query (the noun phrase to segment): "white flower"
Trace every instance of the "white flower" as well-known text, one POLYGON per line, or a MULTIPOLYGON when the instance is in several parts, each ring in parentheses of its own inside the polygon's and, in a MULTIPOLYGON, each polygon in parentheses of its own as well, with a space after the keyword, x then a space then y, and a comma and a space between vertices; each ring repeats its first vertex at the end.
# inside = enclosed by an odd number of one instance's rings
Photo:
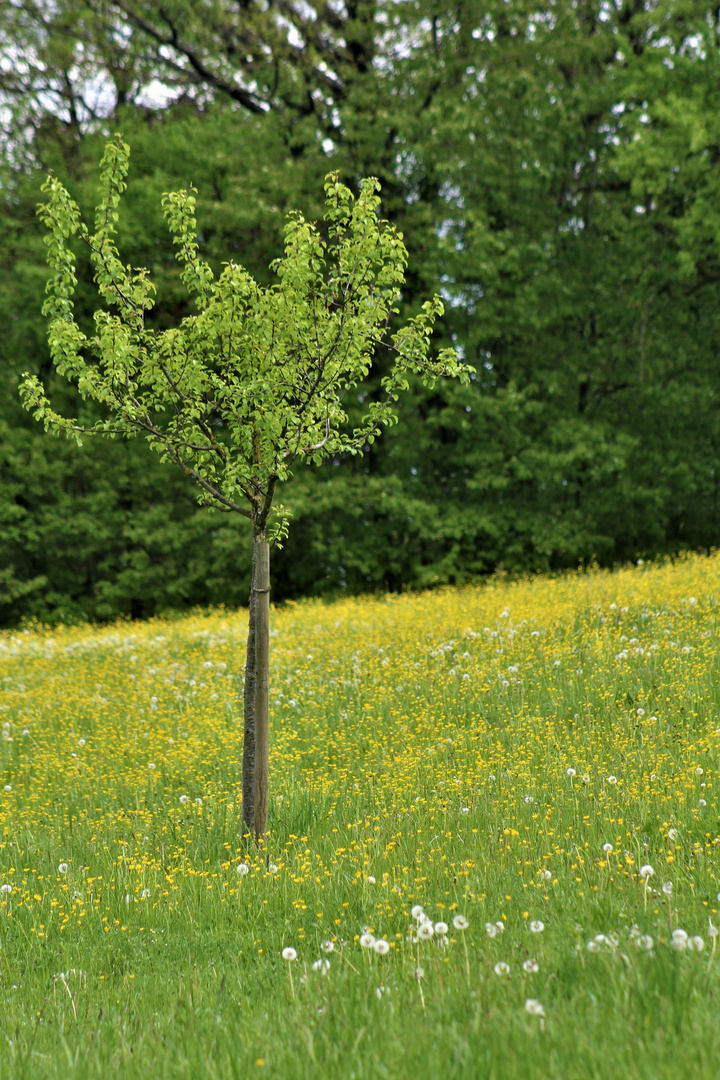
POLYGON ((67 862, 61 862, 58 867, 58 873, 62 875, 67 874, 69 867, 67 862))
POLYGON ((695 774, 699 776, 703 775, 703 771, 702 767, 699 766, 695 768, 695 774))
POLYGON ((552 879, 552 873, 549 869, 545 869, 540 871, 540 875, 544 880, 548 881, 552 879))
POLYGON ((588 942, 587 947, 588 951, 593 952, 597 952, 600 947, 596 941, 592 940, 588 942))
POLYGON ((83 737, 78 740, 78 746, 83 747, 86 745, 86 741, 83 737))
POLYGON ((644 716, 646 711, 642 708, 638 708, 636 711, 636 715, 639 716, 644 716))
POLYGON ((676 840, 678 836, 678 831, 674 828, 670 828, 667 834, 667 838, 672 841, 676 840))
POLYGON ((420 981, 424 976, 424 969, 421 967, 416 967, 414 970, 414 976, 416 980, 420 981))
POLYGON ((241 876, 244 876, 248 874, 250 869, 248 864, 244 863, 239 863, 236 868, 236 872, 241 876))
POLYGON ((538 962, 534 959, 527 959, 522 963, 523 970, 527 973, 536 973, 539 971, 539 967, 538 962))
POLYGON ((313 970, 323 975, 327 974, 330 968, 330 961, 324 958, 320 958, 313 962, 312 966, 313 970))
POLYGON ((380 1001, 383 996, 389 992, 389 988, 381 984, 375 990, 376 996, 380 1001))
POLYGON ((607 777, 607 781, 609 784, 613 784, 613 785, 617 783, 617 778, 613 775, 611 775, 607 777))
POLYGON ((330 940, 325 940, 321 946, 322 950, 326 953, 330 953, 334 951, 334 943, 330 940))
POLYGON ((654 874, 654 869, 650 864, 646 864, 640 867, 639 874, 640 878, 646 881, 650 879, 654 874))
POLYGON ((4 785, 4 790, 6 793, 10 793, 12 791, 12 787, 9 783, 4 785))
POLYGON ((376 884, 376 880, 374 876, 369 875, 367 879, 368 883, 373 885, 376 884))
POLYGON ((359 942, 362 948, 368 949, 373 948, 375 944, 375 939, 373 935, 369 932, 365 932, 359 937, 359 942))
POLYGON ((504 933, 505 929, 505 926, 503 921, 502 920, 498 920, 495 924, 495 925, 500 933, 504 933))
POLYGON ((434 933, 433 924, 429 921, 424 921, 419 926, 417 932, 418 939, 423 941, 430 940, 434 933))
POLYGON ((200 806, 204 803, 201 797, 196 797, 194 801, 196 805, 200 806))
POLYGON ((671 880, 663 883, 661 887, 664 894, 669 897, 672 895, 673 887, 671 880))
POLYGON ((462 931, 468 928, 469 923, 465 916, 461 914, 459 914, 454 917, 453 921, 453 925, 455 929, 462 931))
POLYGON ((652 950, 654 944, 653 939, 650 935, 641 935, 637 937, 636 942, 637 947, 646 951, 652 950))
POLYGON ((687 946, 689 950, 700 952, 704 949, 704 939, 700 936, 697 935, 690 938, 687 943, 687 946))
POLYGON ((278 867, 275 863, 270 863, 268 867, 267 872, 270 874, 276 874, 278 871, 278 867))
POLYGON ((180 803, 184 805, 187 804, 188 800, 188 796, 184 794, 179 797, 179 799, 180 803))
POLYGON ((603 843, 603 851, 604 851, 609 854, 613 851, 613 845, 609 843, 605 843, 604 845, 603 843))
POLYGON ((421 905, 414 905, 411 911, 412 917, 419 921, 423 919, 424 915, 424 911, 421 905))
POLYGON ((683 950, 687 948, 688 936, 687 934, 683 929, 679 928, 672 931, 671 946, 678 950, 683 950))
POLYGON ((282 958, 286 961, 290 962, 295 961, 297 957, 297 953, 294 947, 287 946, 282 951, 282 958))
POLYGON ((706 801, 704 798, 700 798, 697 804, 701 807, 707 806, 706 801))
POLYGON ((468 807, 462 807, 461 810, 461 814, 464 815, 468 815, 470 811, 468 807))
POLYGON ((444 921, 439 921, 435 924, 434 929, 435 933, 439 935, 443 935, 447 934, 448 930, 448 926, 444 921))
POLYGON ((149 762, 148 765, 148 769, 152 771, 156 769, 156 766, 154 762, 149 762))
POLYGON ((566 772, 568 777, 572 778, 576 775, 576 771, 574 768, 570 767, 571 768, 567 768, 566 772))
POLYGON ((534 801, 534 797, 531 795, 526 795, 524 798, 524 802, 527 804, 535 802, 534 801))
POLYGON ((496 925, 492 923, 488 922, 485 925, 486 935, 491 939, 497 936, 498 931, 496 925))
POLYGON ((0 888, 0 893, 7 895, 11 894, 13 890, 13 886, 8 883, 4 883, 0 888))
POLYGON ((386 940, 381 938, 375 941, 373 947, 375 953, 379 955, 385 955, 389 952, 390 948, 389 944, 386 940))
POLYGON ((591 779, 589 775, 587 773, 583 775, 582 779, 583 783, 588 784, 589 784, 591 779))
POLYGON ((525 1005, 526 1011, 531 1015, 543 1018, 545 1017, 545 1010, 538 1000, 534 999, 527 999, 525 1005))
POLYGON ((544 923, 539 920, 535 920, 530 923, 530 928, 531 932, 536 933, 542 933, 544 930, 544 923))
POLYGON ((150 896, 150 889, 148 888, 144 888, 141 893, 141 899, 148 899, 150 896))
POLYGON ((501 961, 495 964, 494 969, 495 974, 499 976, 509 974, 510 970, 509 965, 506 963, 501 961))

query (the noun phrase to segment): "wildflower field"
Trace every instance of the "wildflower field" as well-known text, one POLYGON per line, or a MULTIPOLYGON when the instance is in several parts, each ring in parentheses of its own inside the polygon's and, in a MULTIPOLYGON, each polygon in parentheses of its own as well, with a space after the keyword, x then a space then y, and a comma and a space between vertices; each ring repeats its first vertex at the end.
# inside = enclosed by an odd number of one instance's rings
POLYGON ((351 1078, 716 1077, 720 1071, 719 1002, 720 834, 717 769, 720 747, 719 632, 720 557, 651 566, 383 598, 292 604, 273 612, 270 834, 261 851, 240 843, 240 724, 245 613, 221 613, 137 624, 33 630, 0 634, 0 993, 0 1077, 351 1078))

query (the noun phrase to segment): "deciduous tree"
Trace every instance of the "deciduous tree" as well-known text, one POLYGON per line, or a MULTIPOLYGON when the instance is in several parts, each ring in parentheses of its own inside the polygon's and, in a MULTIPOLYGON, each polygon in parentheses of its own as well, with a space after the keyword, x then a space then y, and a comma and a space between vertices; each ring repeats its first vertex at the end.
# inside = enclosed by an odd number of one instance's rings
POLYGON ((55 370, 75 383, 82 398, 97 401, 106 415, 89 426, 56 411, 38 377, 27 374, 21 386, 23 402, 48 429, 76 438, 94 434, 116 438, 142 434, 163 461, 178 465, 196 484, 201 503, 244 516, 252 523, 253 565, 244 697, 243 824, 260 839, 267 821, 270 545, 287 533, 287 514, 274 503, 277 485, 288 479, 296 462, 320 463, 328 457, 361 454, 397 417, 395 406, 412 373, 431 384, 440 376, 467 378, 468 371, 450 348, 430 357, 430 335, 443 306, 437 296, 397 329, 393 329, 408 259, 402 236, 379 217, 378 181, 364 179, 357 197, 332 174, 325 180, 325 233, 296 210, 285 226, 285 254, 272 265, 277 282, 264 288, 238 263, 228 262, 218 277, 199 255, 194 189, 166 194, 162 203, 186 286, 198 311, 168 329, 153 329, 145 322, 156 292, 147 271, 123 264, 114 238, 130 159, 127 146, 119 135, 107 145, 101 168, 100 199, 92 233, 60 180, 50 177, 44 187, 49 199, 39 210, 48 230, 49 278, 44 313, 50 318, 49 345, 55 370), (94 312, 95 333, 87 336, 75 318, 72 299, 77 285, 72 238, 79 237, 89 249, 98 291, 106 306, 94 312), (368 402, 360 419, 351 425, 344 398, 366 377, 379 354, 386 357, 380 395, 368 402))

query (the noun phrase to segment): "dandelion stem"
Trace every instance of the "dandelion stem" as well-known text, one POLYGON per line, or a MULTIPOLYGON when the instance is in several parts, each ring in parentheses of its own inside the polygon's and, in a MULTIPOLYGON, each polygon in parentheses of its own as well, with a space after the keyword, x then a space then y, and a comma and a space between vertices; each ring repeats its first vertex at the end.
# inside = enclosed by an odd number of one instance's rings
POLYGON ((463 942, 465 957, 466 976, 467 976, 468 987, 470 987, 470 972, 469 955, 467 943, 465 936, 463 936, 463 942))
POLYGON ((712 938, 711 950, 706 971, 706 977, 709 973, 713 962, 717 941, 717 935, 713 935, 712 938))

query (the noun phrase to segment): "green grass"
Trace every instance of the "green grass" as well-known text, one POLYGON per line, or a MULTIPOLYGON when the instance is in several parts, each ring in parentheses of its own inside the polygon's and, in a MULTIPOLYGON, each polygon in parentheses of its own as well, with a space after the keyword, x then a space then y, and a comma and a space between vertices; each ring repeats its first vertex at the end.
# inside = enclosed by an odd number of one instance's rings
POLYGON ((715 791, 720 746, 717 613, 720 561, 693 559, 677 565, 382 600, 295 605, 274 614, 271 831, 263 851, 245 851, 239 840, 239 737, 234 713, 242 660, 243 614, 0 636, 0 766, 0 882, 13 887, 0 895, 0 1078, 420 1078, 716 1077, 720 1072, 717 1014, 720 978, 711 927, 720 923, 720 819, 715 791), (448 925, 447 942, 413 940, 413 905, 448 925), (671 932, 681 926, 703 949, 673 948, 671 932), (365 929, 392 946, 386 956, 361 946, 365 929), (638 870, 646 863, 655 871, 645 886, 638 870), (526 1001, 539 1001, 544 1015, 528 1013, 526 1001), (312 968, 320 958, 330 961, 326 975, 312 968), (295 962, 282 960, 285 946, 298 951, 295 962))

